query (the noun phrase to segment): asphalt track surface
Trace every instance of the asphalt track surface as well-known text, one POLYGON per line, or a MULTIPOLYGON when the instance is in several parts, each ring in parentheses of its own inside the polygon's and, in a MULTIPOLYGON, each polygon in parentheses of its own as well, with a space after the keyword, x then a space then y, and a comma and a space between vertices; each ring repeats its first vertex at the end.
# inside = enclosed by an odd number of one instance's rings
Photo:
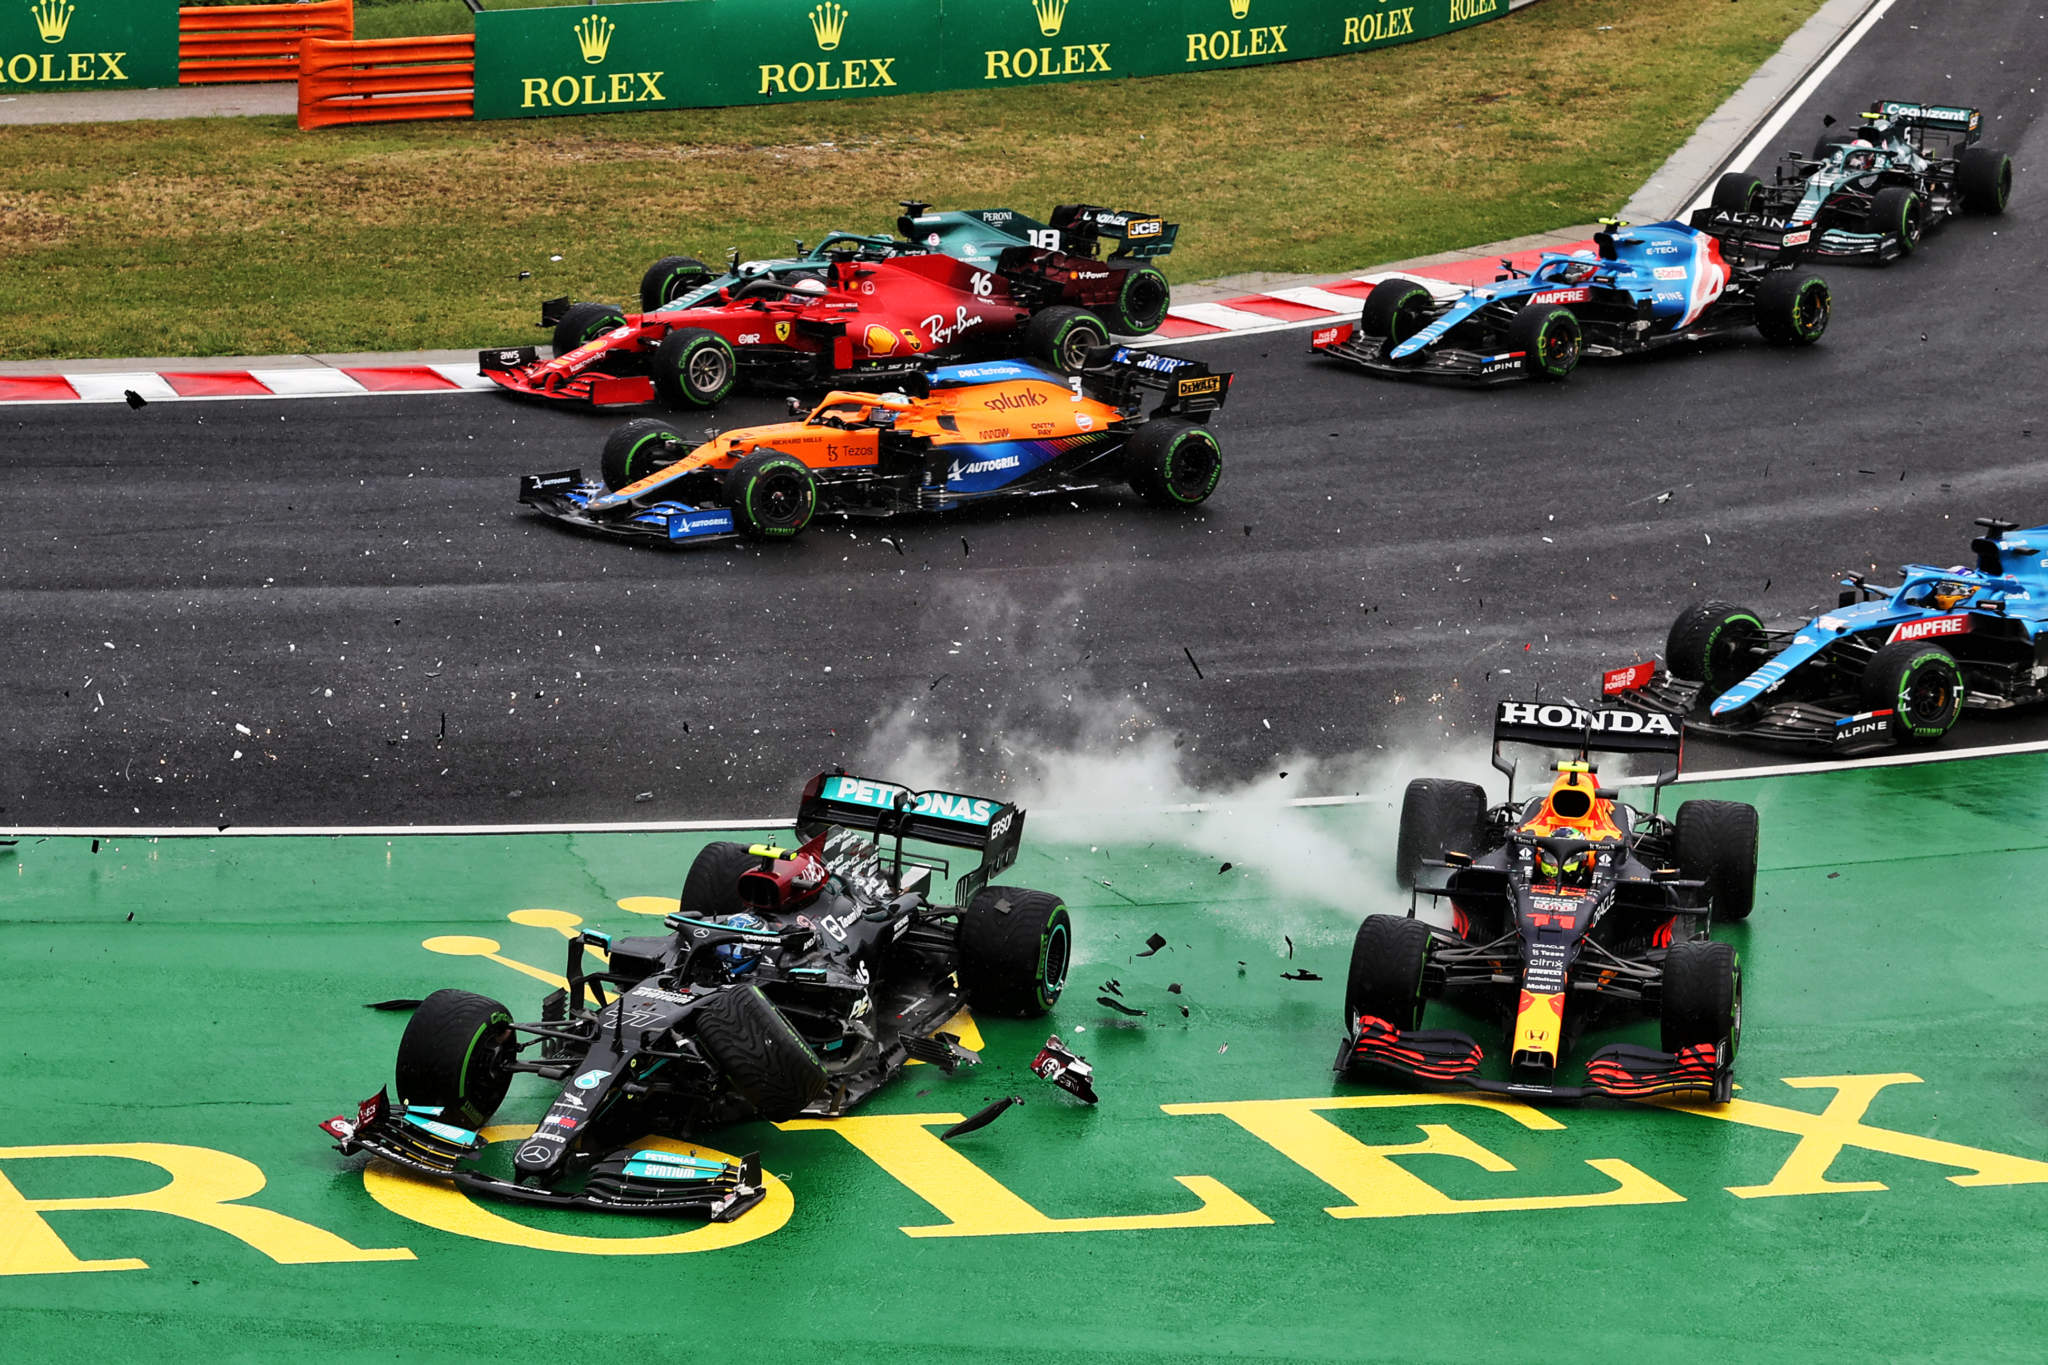
MULTIPOLYGON (((2039 79, 2048 23, 2028 8, 1926 1, 1896 5, 1787 127, 1788 148, 1879 97, 1937 100, 1985 109, 1988 141, 2015 156, 2016 190, 2004 218, 1955 220, 1890 269, 1828 265, 1836 317, 1821 345, 1793 353, 1746 341, 1584 367, 1568 384, 1475 391, 1397 384, 1307 359, 1305 331, 1180 344, 1240 377, 1216 427, 1226 446, 1224 483, 1197 515, 1163 514, 1117 491, 941 519, 817 528, 796 544, 672 553, 580 538, 517 513, 515 475, 595 462, 610 416, 540 409, 492 396, 16 408, 2 418, 10 486, 0 505, 0 606, 11 626, 10 662, 0 673, 0 826, 537 822, 782 814, 799 779, 836 760, 882 767, 911 746, 962 786, 1025 781, 1047 752, 1098 754, 1134 737, 1169 737, 1191 782, 1216 785, 1276 774, 1293 757, 1474 745, 1498 696, 1587 696, 1601 670, 1656 651, 1677 608, 1709 594, 1789 616, 1831 604, 1841 572, 1965 560, 1973 516, 2048 520, 2043 204, 2039 79)), ((1958 747, 2048 735, 2043 717, 1967 721, 1948 741, 1958 747)), ((753 397, 717 413, 721 426, 776 419, 779 403, 753 397)), ((1693 767, 1758 762, 1753 753, 1698 743, 1693 767)))

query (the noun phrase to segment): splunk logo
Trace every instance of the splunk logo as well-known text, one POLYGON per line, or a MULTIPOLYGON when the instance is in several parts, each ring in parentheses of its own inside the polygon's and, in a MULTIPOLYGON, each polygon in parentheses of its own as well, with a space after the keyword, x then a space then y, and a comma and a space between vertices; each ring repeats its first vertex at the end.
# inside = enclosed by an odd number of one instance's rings
MULTIPOLYGON (((759 64, 759 95, 795 94, 895 87, 892 67, 896 58, 854 57, 825 61, 803 58, 782 63, 759 64)), ((807 18, 812 37, 819 52, 835 52, 844 40, 852 11, 835 0, 827 0, 808 11, 807 18)))

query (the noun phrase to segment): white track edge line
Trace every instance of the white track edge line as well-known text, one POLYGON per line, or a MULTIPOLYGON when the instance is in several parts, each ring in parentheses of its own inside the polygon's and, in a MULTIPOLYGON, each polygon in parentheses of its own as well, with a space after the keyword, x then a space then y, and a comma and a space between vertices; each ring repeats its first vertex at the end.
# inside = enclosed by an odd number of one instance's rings
MULTIPOLYGON (((691 832, 791 828, 793 818, 520 825, 231 827, 223 832, 216 827, 17 827, 0 829, 0 838, 102 838, 367 837, 434 837, 550 834, 691 832)), ((2048 739, 1925 753, 1904 753, 1865 758, 1728 769, 1682 775, 1674 785, 1681 785, 1832 773, 1864 769, 1911 766, 2048 751, 2048 739)), ((1388 798, 1357 795, 1295 798, 1274 802, 1183 803, 1146 809, 1151 814, 1200 813, 1243 809, 1300 808, 1373 804, 1388 798)), ((1040 818, 1107 813, 1089 808, 1039 808, 1040 818)), ((1651 785, 1651 776, 1616 778, 1615 787, 1651 785)))

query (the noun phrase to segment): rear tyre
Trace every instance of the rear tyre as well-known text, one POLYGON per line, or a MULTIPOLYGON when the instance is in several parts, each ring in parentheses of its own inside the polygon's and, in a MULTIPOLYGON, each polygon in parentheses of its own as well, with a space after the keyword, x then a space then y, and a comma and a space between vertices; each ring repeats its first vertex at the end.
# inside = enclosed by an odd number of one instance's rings
POLYGON ((601 465, 604 483, 610 490, 619 491, 674 462, 687 447, 684 438, 666 423, 656 419, 636 419, 620 425, 607 437, 603 450, 601 465))
POLYGON ((1036 1019, 1055 1004, 1064 986, 1072 954, 1072 928, 1067 908, 1057 895, 1023 888, 996 886, 982 889, 958 919, 959 976, 975 1011, 1010 1017, 1036 1019))
POLYGON ((1867 222, 1871 231, 1892 233, 1898 237, 1903 255, 1911 255, 1918 247, 1924 231, 1923 203, 1919 195, 1909 188, 1894 186, 1880 190, 1873 199, 1867 222))
POLYGON ((771 1122, 792 1119, 826 1090, 827 1076, 822 1065, 795 1027, 769 1003, 757 986, 735 986, 719 992, 696 1015, 697 1037, 729 1083, 750 1103, 760 1118, 771 1122))
POLYGON ((642 312, 652 312, 686 293, 699 287, 711 278, 710 270, 699 260, 683 256, 668 256, 657 261, 644 273, 639 292, 642 312))
POLYGON ((2009 200, 2013 176, 2011 158, 2007 155, 1982 146, 1966 148, 1960 159, 1957 180, 1964 208, 1971 213, 1994 215, 2003 213, 2009 200))
POLYGON ((1149 265, 1140 265, 1123 272, 1117 299, 1105 312, 1105 319, 1118 334, 1129 336, 1145 335, 1155 331, 1165 319, 1170 306, 1170 285, 1161 271, 1149 265))
POLYGON ((494 999, 463 990, 445 989, 432 993, 414 1011, 401 1038, 395 1066, 397 1094, 402 1103, 443 1107, 444 1116, 470 1129, 479 1128, 503 1101, 512 1075, 507 1065, 516 1050, 508 1007, 494 999))
POLYGON ((1709 800, 1683 802, 1676 815, 1676 856, 1682 874, 1705 882, 1715 917, 1732 921, 1746 920, 1753 909, 1758 858, 1758 817, 1755 808, 1743 803, 1709 800))
POLYGON ((696 855, 687 874, 679 900, 679 912, 688 918, 707 919, 736 913, 743 909, 737 890, 738 877, 761 861, 743 845, 726 840, 706 844, 696 855))
POLYGON ((605 333, 623 324, 626 316, 617 306, 591 302, 572 304, 557 321, 552 337, 553 358, 559 359, 605 333))
POLYGON ((1755 307, 1755 321, 1760 334, 1773 343, 1804 346, 1817 342, 1826 330, 1831 312, 1831 294, 1825 280, 1817 275, 1804 275, 1792 268, 1767 272, 1758 288, 1755 307))
POLYGON ((1023 331, 1023 348, 1062 374, 1076 374, 1082 369, 1089 351, 1106 344, 1109 332, 1101 318, 1089 310, 1063 305, 1055 305, 1042 310, 1030 318, 1023 331))
POLYGON ((702 328, 684 328, 670 331, 655 348, 652 370, 657 395, 672 409, 691 409, 712 407, 730 393, 736 382, 739 368, 733 350, 723 337, 702 328))
POLYGON ((1505 337, 1507 350, 1526 352, 1525 369, 1531 378, 1556 381, 1566 379, 1577 366, 1583 351, 1583 331, 1575 314, 1566 306, 1531 304, 1519 310, 1510 323, 1505 337))
POLYGON ((1732 1062, 1739 1042, 1741 1019, 1741 973, 1738 953, 1731 944, 1697 940, 1674 943, 1665 957, 1662 991, 1661 1036, 1663 1051, 1674 1054, 1682 1048, 1702 1044, 1727 1044, 1721 1060, 1724 1066, 1732 1062))
POLYGON ((1398 884, 1405 890, 1415 885, 1425 858, 1440 857, 1444 850, 1474 852, 1486 808, 1485 792, 1476 784, 1445 779, 1415 779, 1407 785, 1402 804, 1396 850, 1395 871, 1398 884))
POLYGON ((1667 669, 1676 677, 1701 682, 1700 703, 1713 701, 1753 671, 1765 654, 1764 627, 1759 617, 1750 609, 1719 601, 1709 601, 1688 606, 1675 620, 1667 637, 1665 656, 1667 669))
POLYGON ((1135 431, 1126 450, 1131 486, 1145 499, 1161 506, 1187 508, 1201 504, 1219 483, 1222 466, 1220 446, 1214 435, 1202 425, 1171 418, 1157 418, 1135 431))
POLYGON ((1712 196, 1711 207, 1716 211, 1753 212, 1763 197, 1764 189, 1762 180, 1754 174, 1743 172, 1726 172, 1718 179, 1712 196))
POLYGON ((1362 1014, 1385 1020, 1399 1031, 1418 1028, 1425 1006, 1422 983, 1431 937, 1430 927, 1421 920, 1389 915, 1368 915, 1357 929, 1346 985, 1344 1026, 1348 1033, 1362 1014))
POLYGON ((1411 279, 1397 277, 1376 284, 1361 306, 1359 329, 1360 335, 1383 340, 1391 347, 1407 340, 1425 327, 1434 308, 1434 297, 1426 285, 1411 279))
POLYGON ((1865 705, 1872 709, 1893 709, 1893 732, 1903 741, 1929 743, 1942 738, 1961 716, 1965 692, 1960 670, 1954 656, 1939 646, 1922 642, 1898 641, 1881 647, 1866 666, 1859 690, 1865 705))
POLYGON ((739 530, 750 538, 764 540, 793 538, 804 530, 817 512, 818 490, 816 476, 802 460, 779 451, 763 448, 743 458, 726 474, 724 492, 739 530))

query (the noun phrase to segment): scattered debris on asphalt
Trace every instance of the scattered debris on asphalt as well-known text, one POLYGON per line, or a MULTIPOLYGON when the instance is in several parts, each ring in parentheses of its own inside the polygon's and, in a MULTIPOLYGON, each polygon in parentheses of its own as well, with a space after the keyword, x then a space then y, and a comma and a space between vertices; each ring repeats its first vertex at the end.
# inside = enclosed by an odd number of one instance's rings
POLYGON ((1106 994, 1097 997, 1097 1003, 1131 1017, 1145 1017, 1148 1011, 1129 1006, 1106 994))
POLYGON ((971 1133, 987 1126, 1013 1105, 1020 1105, 1024 1102, 1020 1096, 1009 1096, 998 1100, 960 1122, 947 1129, 939 1135, 942 1141, 949 1141, 956 1137, 971 1133))
POLYGON ((1057 1034, 1050 1036, 1032 1064, 1032 1070, 1038 1075, 1090 1104, 1099 1102, 1092 1084, 1092 1065, 1066 1048, 1057 1034))
POLYGON ((413 998, 397 998, 367 1004, 366 1008, 383 1011, 401 1011, 415 1009, 423 1002, 419 999, 413 998))
POLYGON ((1150 957, 1168 946, 1168 940, 1154 931, 1146 940, 1147 945, 1146 950, 1136 954, 1137 957, 1150 957))
POLYGON ((1281 974, 1282 979, 1294 981, 1319 981, 1323 979, 1319 974, 1303 969, 1298 969, 1294 971, 1286 972, 1281 974))

